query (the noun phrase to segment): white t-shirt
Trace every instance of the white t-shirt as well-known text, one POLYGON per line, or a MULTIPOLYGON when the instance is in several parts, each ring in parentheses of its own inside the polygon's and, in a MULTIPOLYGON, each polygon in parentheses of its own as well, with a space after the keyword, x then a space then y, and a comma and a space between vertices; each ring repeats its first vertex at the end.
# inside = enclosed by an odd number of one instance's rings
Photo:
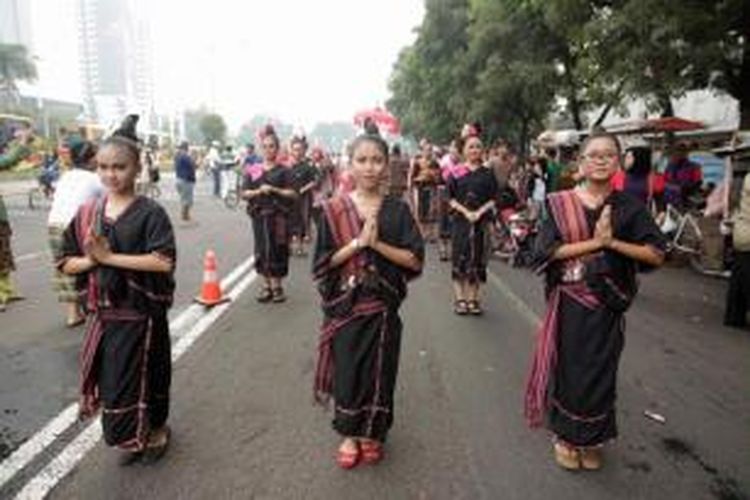
POLYGON ((74 217, 80 206, 90 198, 100 195, 105 191, 98 176, 93 172, 82 169, 73 169, 64 173, 56 185, 54 199, 49 214, 48 225, 67 226, 74 217))
POLYGON ((546 193, 545 194, 546 188, 544 182, 540 177, 536 177, 534 182, 534 186, 532 195, 532 199, 537 202, 544 202, 546 193))

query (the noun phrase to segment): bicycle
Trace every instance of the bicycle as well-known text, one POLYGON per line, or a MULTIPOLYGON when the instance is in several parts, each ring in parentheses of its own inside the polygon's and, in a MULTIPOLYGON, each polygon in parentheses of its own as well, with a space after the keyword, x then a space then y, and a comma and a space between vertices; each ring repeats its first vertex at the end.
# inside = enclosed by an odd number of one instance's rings
POLYGON ((688 211, 682 213, 671 205, 667 205, 661 229, 664 234, 669 236, 667 247, 667 252, 672 254, 676 253, 686 256, 689 264, 694 271, 707 276, 726 278, 730 277, 730 271, 724 270, 709 269, 706 265, 706 257, 704 236, 696 217, 688 211))

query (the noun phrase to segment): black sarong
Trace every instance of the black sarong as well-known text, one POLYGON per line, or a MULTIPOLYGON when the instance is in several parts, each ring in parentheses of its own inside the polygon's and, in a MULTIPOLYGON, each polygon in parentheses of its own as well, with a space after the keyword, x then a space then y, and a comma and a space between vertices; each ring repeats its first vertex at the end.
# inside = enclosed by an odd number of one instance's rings
MULTIPOLYGON (((419 274, 399 267, 369 249, 338 268, 331 268, 330 260, 337 250, 359 234, 362 222, 351 199, 345 196, 325 202, 319 222, 313 269, 323 301, 324 320, 321 335, 315 381, 315 397, 322 402, 332 396, 335 402, 334 429, 342 435, 371 438, 383 442, 393 422, 393 397, 397 373, 402 325, 397 311, 406 294, 406 282, 419 274)), ((423 260, 424 248, 422 238, 407 204, 395 198, 386 196, 378 217, 379 236, 382 241, 396 247, 409 249, 418 259, 423 260)))
MULTIPOLYGON (((83 417, 91 417, 101 408, 104 439, 107 444, 129 450, 141 450, 146 444, 150 431, 165 425, 169 412, 169 394, 171 379, 171 353, 167 312, 172 303, 174 288, 173 274, 131 271, 103 266, 99 266, 90 271, 76 276, 76 287, 89 313, 89 320, 81 351, 81 379, 80 412, 83 417)), ((113 252, 133 255, 152 254, 175 263, 176 249, 171 223, 164 209, 153 200, 138 196, 115 222, 103 217, 106 198, 86 202, 64 233, 62 255, 57 268, 62 268, 67 258, 84 255, 83 248, 90 231, 106 237, 113 252)))

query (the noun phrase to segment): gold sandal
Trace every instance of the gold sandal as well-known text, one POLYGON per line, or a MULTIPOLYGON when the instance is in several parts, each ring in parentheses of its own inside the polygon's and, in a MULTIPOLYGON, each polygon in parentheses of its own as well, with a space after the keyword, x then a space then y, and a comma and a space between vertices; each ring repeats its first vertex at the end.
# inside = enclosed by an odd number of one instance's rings
POLYGON ((601 448, 584 448, 580 450, 580 457, 581 467, 586 470, 592 470, 592 471, 601 469, 603 463, 602 452, 601 448))
POLYGON ((558 442, 554 444, 554 449, 555 459, 558 465, 563 468, 569 470, 579 470, 581 467, 581 463, 579 450, 558 442))

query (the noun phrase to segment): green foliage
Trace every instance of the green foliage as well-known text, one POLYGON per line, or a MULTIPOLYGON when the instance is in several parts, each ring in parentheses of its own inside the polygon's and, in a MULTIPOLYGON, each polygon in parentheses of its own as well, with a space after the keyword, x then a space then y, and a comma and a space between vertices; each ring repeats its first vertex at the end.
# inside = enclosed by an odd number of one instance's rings
POLYGON ((426 0, 426 16, 418 31, 417 40, 413 46, 403 50, 394 68, 389 85, 393 96, 388 103, 388 108, 400 118, 404 133, 418 137, 426 137, 443 142, 454 136, 461 121, 466 115, 462 100, 461 60, 466 52, 468 41, 469 8, 467 0, 426 0))
MULTIPOLYGON (((208 108, 202 107, 198 109, 187 110, 184 115, 185 127, 185 135, 190 144, 203 144, 205 139, 201 131, 200 125, 203 118, 209 114, 208 108)), ((168 126, 169 122, 165 120, 164 125, 168 126)))
POLYGON ((409 134, 446 142, 467 120, 480 120, 490 136, 510 137, 521 145, 554 115, 580 129, 600 123, 610 110, 620 108, 628 98, 644 98, 653 110, 668 116, 673 113, 672 100, 690 90, 710 88, 726 92, 739 100, 743 127, 750 127, 750 56, 747 45, 750 38, 750 3, 746 0, 556 0, 427 0, 425 17, 413 45, 402 50, 391 74, 389 107, 402 121, 402 128, 409 134), (586 123, 586 115, 597 109, 602 110, 592 123, 586 123))
POLYGON ((223 142, 226 135, 227 128, 223 118, 219 115, 214 113, 209 113, 201 118, 199 125, 200 131, 205 143, 209 144, 214 141, 223 142))
POLYGON ((37 77, 37 72, 36 67, 26 47, 22 45, 0 43, 0 102, 5 107, 17 103, 19 95, 18 94, 17 82, 22 81, 33 82, 37 77))

